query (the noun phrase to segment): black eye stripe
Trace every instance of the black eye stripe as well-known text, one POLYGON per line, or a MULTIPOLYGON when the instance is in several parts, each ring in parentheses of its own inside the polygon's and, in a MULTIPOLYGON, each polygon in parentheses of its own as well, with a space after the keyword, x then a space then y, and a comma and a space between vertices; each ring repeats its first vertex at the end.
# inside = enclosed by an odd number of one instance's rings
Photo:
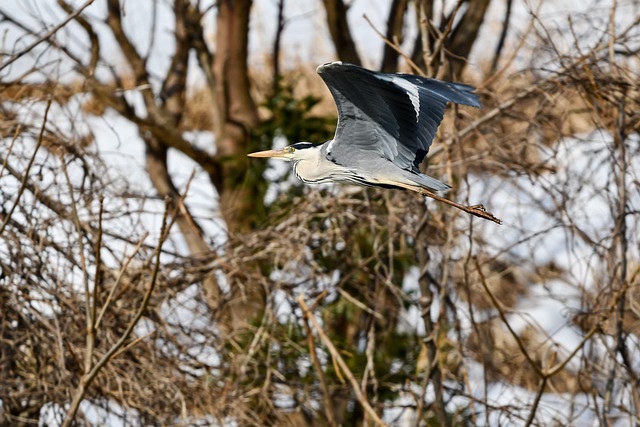
POLYGON ((289 147, 291 147, 294 149, 305 149, 310 148, 315 146, 314 144, 307 142, 298 142, 300 143, 293 144, 289 147))

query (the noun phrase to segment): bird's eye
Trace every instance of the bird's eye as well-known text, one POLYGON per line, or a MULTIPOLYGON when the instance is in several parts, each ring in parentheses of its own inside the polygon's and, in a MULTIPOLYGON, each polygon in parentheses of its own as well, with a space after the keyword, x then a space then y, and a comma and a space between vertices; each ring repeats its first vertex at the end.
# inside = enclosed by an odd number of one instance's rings
POLYGON ((292 153, 296 150, 293 147, 289 146, 287 147, 285 147, 284 150, 286 153, 292 153))

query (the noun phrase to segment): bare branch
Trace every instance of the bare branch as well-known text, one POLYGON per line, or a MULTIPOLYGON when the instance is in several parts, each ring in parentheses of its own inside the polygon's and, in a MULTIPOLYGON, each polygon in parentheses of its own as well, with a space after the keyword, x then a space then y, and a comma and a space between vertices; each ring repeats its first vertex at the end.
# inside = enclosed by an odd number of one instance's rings
POLYGON ((327 17, 327 22, 332 39, 338 56, 340 60, 357 65, 361 65, 361 61, 354 42, 351 33, 347 18, 347 8, 342 0, 323 0, 327 17))
MULTIPOLYGON (((496 46, 495 51, 490 70, 490 72, 492 75, 495 71, 502 52, 507 35, 510 24, 511 13, 513 0, 506 0, 505 15, 503 21, 502 28, 498 42, 496 46)), ((526 39, 526 34, 521 38, 521 42, 526 39)))
POLYGON ((62 427, 68 427, 73 423, 79 406, 83 399, 87 389, 101 370, 112 358, 126 342, 141 318, 147 307, 156 284, 160 263, 160 256, 162 252, 162 247, 168 236, 170 228, 167 221, 169 210, 169 200, 165 200, 165 209, 160 232, 160 236, 155 255, 155 264, 151 280, 149 286, 142 302, 137 312, 120 338, 111 348, 93 367, 90 371, 84 374, 66 415, 62 427))
MULTIPOLYGON (((402 41, 402 32, 404 24, 404 18, 408 7, 409 1, 407 0, 393 0, 391 4, 387 21, 387 27, 386 34, 384 38, 385 42, 382 61, 380 68, 381 72, 393 72, 397 71, 398 64, 397 63, 400 50, 389 41, 397 41, 399 45, 402 41)), ((369 25, 373 26, 369 21, 369 25)))
POLYGON ((88 0, 77 10, 73 13, 68 16, 61 22, 44 35, 39 38, 18 53, 12 56, 13 57, 0 66, 0 71, 4 70, 4 69, 23 56, 28 53, 40 44, 48 40, 62 28, 68 24, 71 21, 77 18, 86 8, 92 4, 96 0, 88 0))
MULTIPOLYGON (((36 156, 42 144, 49 111, 52 101, 50 97, 46 106, 40 131, 35 148, 24 173, 23 178, 14 203, 5 218, 0 228, 0 236, 3 233, 14 212, 20 201, 20 199, 27 185, 27 181, 36 156)), ((8 155, 3 162, 3 169, 7 167, 6 160, 8 155)), ((9 167, 8 171, 12 171, 9 167)))
POLYGON ((345 374, 351 385, 352 389, 358 400, 365 410, 376 424, 380 426, 387 426, 380 418, 370 405, 363 395, 359 385, 352 373, 327 335, 317 322, 313 314, 307 306, 304 300, 304 296, 301 294, 296 298, 301 307, 305 316, 312 325, 323 343, 330 353, 335 363, 339 366, 341 371, 345 374))

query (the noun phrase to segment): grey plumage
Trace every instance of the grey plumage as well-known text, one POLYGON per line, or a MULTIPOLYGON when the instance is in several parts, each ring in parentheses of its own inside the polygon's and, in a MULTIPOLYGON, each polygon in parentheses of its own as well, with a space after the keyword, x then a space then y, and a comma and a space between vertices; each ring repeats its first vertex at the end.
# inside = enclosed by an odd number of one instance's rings
POLYGON ((327 85, 333 96, 338 110, 338 123, 334 138, 320 145, 295 144, 284 149, 250 154, 254 157, 279 157, 296 162, 294 168, 296 175, 305 182, 343 181, 363 185, 407 188, 420 187, 438 191, 446 190, 449 186, 420 172, 419 166, 428 152, 444 114, 448 102, 480 107, 478 96, 472 93, 473 87, 466 85, 441 81, 408 74, 394 74, 378 73, 353 65, 334 61, 317 67, 317 72, 327 85))

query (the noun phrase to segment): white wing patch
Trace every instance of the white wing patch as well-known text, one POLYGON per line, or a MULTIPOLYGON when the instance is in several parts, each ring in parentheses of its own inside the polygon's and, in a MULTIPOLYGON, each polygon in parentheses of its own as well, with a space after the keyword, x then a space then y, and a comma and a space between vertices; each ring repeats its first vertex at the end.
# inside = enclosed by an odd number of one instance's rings
POLYGON ((316 71, 319 75, 323 70, 325 68, 329 68, 333 66, 339 66, 343 65, 343 62, 341 61, 336 61, 332 62, 328 62, 321 65, 316 68, 316 71))
POLYGON ((335 141, 335 139, 331 139, 333 140, 330 140, 327 146, 326 152, 328 156, 331 152, 332 147, 335 141))
POLYGON ((394 76, 385 76, 375 75, 379 78, 391 82, 405 90, 411 101, 413 105, 415 111, 416 117, 416 122, 419 122, 420 104, 419 90, 418 86, 400 77, 394 76))

